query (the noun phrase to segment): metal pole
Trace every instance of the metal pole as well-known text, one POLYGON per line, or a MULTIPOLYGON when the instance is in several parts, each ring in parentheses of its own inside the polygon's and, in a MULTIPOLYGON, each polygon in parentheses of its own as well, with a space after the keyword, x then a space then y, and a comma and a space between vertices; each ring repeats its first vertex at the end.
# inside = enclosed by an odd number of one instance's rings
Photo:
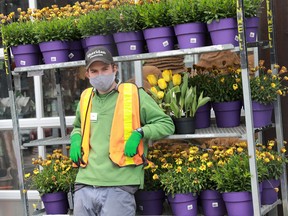
POLYGON ((10 107, 11 109, 11 114, 13 126, 13 133, 14 137, 13 144, 17 165, 18 172, 19 184, 20 193, 24 211, 23 214, 25 216, 29 216, 29 208, 28 203, 27 192, 24 186, 24 167, 23 156, 21 148, 22 143, 21 141, 21 137, 19 127, 19 121, 16 109, 15 99, 15 95, 14 95, 12 82, 11 65, 10 49, 6 46, 5 38, 2 35, 4 51, 5 70, 7 82, 9 97, 11 105, 10 107))
MULTIPOLYGON (((274 27, 274 15, 273 13, 274 9, 273 0, 268 0, 266 1, 267 11, 268 35, 270 52, 270 56, 271 70, 272 68, 274 74, 278 74, 278 69, 274 67, 276 63, 277 65, 276 47, 275 42, 275 35, 276 33, 274 27)), ((278 94, 277 100, 274 104, 275 122, 276 134, 277 140, 278 152, 280 152, 280 149, 284 146, 283 142, 284 138, 283 133, 282 119, 281 104, 280 96, 278 94)), ((283 215, 286 216, 288 215, 288 202, 287 195, 288 197, 287 190, 287 177, 286 164, 283 164, 283 174, 281 177, 281 193, 282 197, 283 215)))
POLYGON ((242 74, 242 81, 244 102, 246 129, 248 146, 249 162, 251 177, 252 198, 253 202, 253 206, 254 216, 261 216, 260 200, 259 193, 259 187, 257 169, 255 149, 254 129, 253 118, 252 110, 252 106, 251 101, 252 101, 250 88, 249 73, 248 69, 247 46, 246 42, 244 9, 243 0, 237 0, 237 13, 238 35, 239 45, 241 66, 242 74))

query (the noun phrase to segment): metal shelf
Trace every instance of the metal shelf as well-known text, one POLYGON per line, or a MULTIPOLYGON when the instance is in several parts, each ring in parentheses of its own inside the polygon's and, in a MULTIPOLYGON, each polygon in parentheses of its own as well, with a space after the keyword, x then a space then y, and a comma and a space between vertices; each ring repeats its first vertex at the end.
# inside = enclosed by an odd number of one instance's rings
POLYGON ((70 144, 70 136, 68 135, 64 137, 50 137, 42 139, 34 140, 28 143, 25 143, 21 146, 25 147, 42 146, 60 145, 62 145, 70 144))
POLYGON ((246 127, 243 125, 237 126, 239 127, 223 128, 219 128, 215 125, 210 125, 212 126, 208 128, 198 129, 195 130, 195 134, 178 134, 172 135, 165 137, 168 139, 184 139, 203 138, 208 138, 227 137, 238 137, 245 138, 246 136, 246 127))
POLYGON ((282 203, 280 199, 279 198, 276 202, 270 205, 262 205, 261 210, 261 215, 265 215, 266 214, 276 207, 278 207, 276 206, 282 203))
MULTIPOLYGON (((149 59, 162 57, 179 56, 197 54, 205 53, 210 52, 222 51, 227 50, 231 50, 235 47, 231 44, 226 44, 224 45, 217 45, 201 47, 195 48, 174 50, 162 52, 148 53, 140 54, 136 55, 132 55, 113 57, 114 61, 116 62, 120 62, 135 61, 149 59)), ((38 65, 25 67, 16 67, 13 72, 15 74, 25 72, 33 72, 31 71, 38 72, 44 70, 53 69, 57 68, 58 69, 64 68, 75 67, 85 66, 85 62, 83 59, 82 61, 64 62, 63 63, 47 64, 38 65)))

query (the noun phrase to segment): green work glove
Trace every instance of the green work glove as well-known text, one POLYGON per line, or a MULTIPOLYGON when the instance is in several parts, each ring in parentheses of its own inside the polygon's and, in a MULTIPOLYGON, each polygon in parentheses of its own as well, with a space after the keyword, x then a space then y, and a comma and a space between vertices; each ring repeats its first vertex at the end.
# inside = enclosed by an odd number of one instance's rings
POLYGON ((71 143, 70 152, 70 156, 71 160, 79 166, 79 161, 80 163, 82 155, 81 152, 81 142, 82 138, 80 134, 76 133, 74 134, 70 137, 71 143))
POLYGON ((135 131, 133 131, 131 135, 128 139, 125 146, 124 153, 126 156, 133 157, 135 154, 136 156, 138 146, 142 137, 142 136, 139 132, 135 131))

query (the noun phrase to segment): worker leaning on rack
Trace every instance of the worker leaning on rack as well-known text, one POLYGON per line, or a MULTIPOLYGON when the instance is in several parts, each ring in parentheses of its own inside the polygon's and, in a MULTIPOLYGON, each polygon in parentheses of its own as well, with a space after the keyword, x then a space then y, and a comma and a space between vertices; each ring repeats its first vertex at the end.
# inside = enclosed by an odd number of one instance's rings
POLYGON ((79 171, 76 178, 74 200, 74 216, 81 216, 95 215, 106 216, 134 216, 136 213, 136 207, 134 194, 139 188, 143 188, 144 180, 144 171, 143 167, 146 161, 145 156, 147 152, 147 143, 145 140, 156 140, 174 133, 174 126, 171 118, 164 113, 150 96, 142 89, 131 83, 121 83, 116 79, 117 67, 113 61, 111 53, 104 47, 95 47, 88 50, 85 57, 86 65, 86 74, 93 88, 86 89, 82 94, 76 112, 76 118, 74 122, 74 128, 71 134, 71 143, 70 156, 75 165, 79 166, 79 171))

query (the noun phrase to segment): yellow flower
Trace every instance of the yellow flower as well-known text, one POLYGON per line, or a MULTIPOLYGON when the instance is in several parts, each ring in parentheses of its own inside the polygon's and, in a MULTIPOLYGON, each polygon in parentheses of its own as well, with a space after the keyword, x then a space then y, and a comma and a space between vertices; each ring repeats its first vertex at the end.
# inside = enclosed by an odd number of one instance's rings
POLYGON ((237 152, 241 153, 242 151, 243 153, 243 148, 239 147, 237 148, 237 152))
POLYGON ((155 75, 153 74, 149 74, 147 77, 147 79, 150 85, 152 86, 156 86, 157 84, 157 79, 155 75))
POLYGON ((35 175, 39 174, 39 169, 37 168, 36 167, 33 171, 33 172, 35 175))
POLYGON ((233 90, 237 90, 238 88, 238 84, 233 84, 233 90))
POLYGON ((24 175, 25 178, 29 178, 31 174, 29 173, 28 173, 24 175))
POLYGON ((222 83, 226 82, 225 81, 225 78, 223 76, 220 81, 222 83))
POLYGON ((271 83, 271 87, 274 88, 276 87, 276 84, 275 83, 271 83))
POLYGON ((207 165, 203 164, 199 167, 199 170, 204 171, 206 170, 206 166, 207 165))
POLYGON ((155 87, 151 87, 150 89, 151 91, 152 92, 156 94, 158 93, 157 89, 155 87))
POLYGON ((165 80, 162 78, 161 77, 158 81, 158 84, 159 88, 163 90, 167 88, 167 84, 165 80))
POLYGON ((158 93, 157 91, 157 95, 158 99, 162 99, 164 96, 164 92, 163 91, 159 91, 158 93))
POLYGON ((181 75, 179 74, 174 74, 172 78, 173 85, 175 86, 179 86, 181 83, 181 75))
POLYGON ((162 72, 162 76, 166 82, 169 82, 171 80, 172 74, 172 70, 165 70, 162 72))
POLYGON ((207 161, 207 167, 210 168, 214 165, 213 164, 210 160, 208 163, 207 161))
POLYGON ((183 167, 179 166, 176 168, 176 173, 181 173, 182 172, 182 168, 183 167))
POLYGON ((285 147, 282 147, 281 149, 281 153, 285 153, 286 151, 285 147))
POLYGON ((160 178, 159 177, 157 174, 154 174, 152 178, 154 179, 152 180, 156 180, 160 178))

